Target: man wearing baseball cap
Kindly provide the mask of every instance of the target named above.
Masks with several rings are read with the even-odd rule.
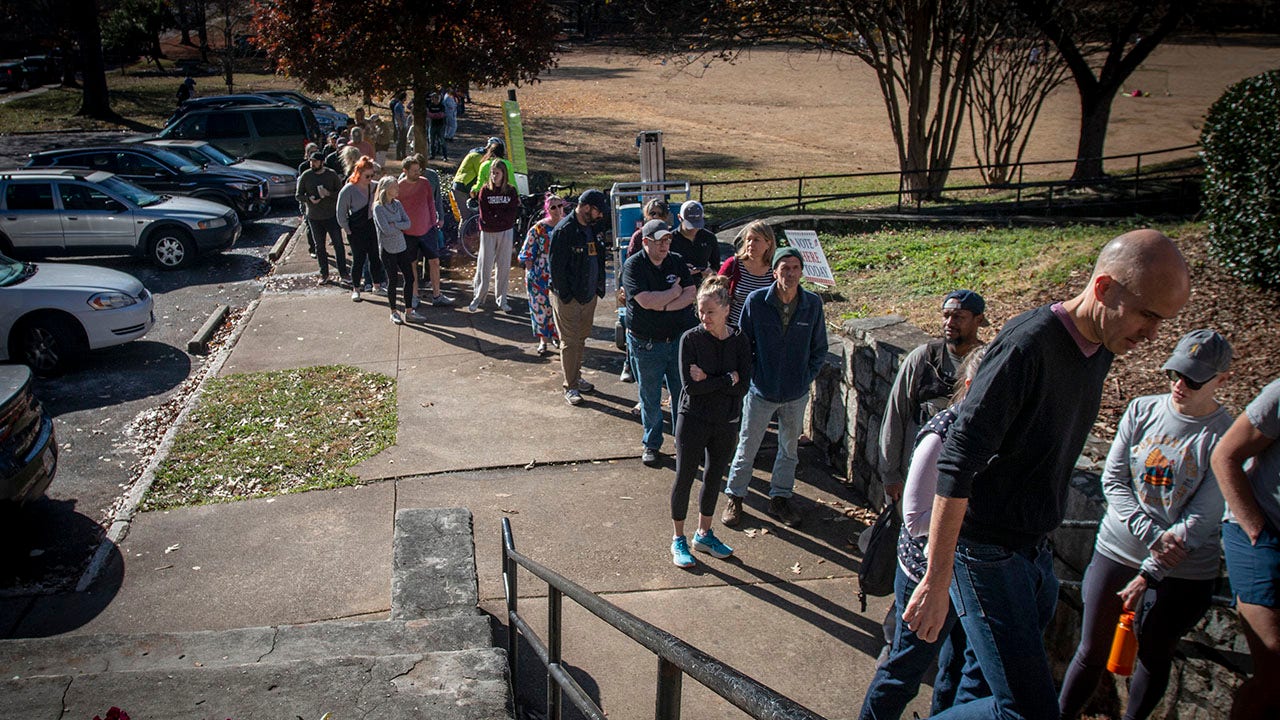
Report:
[[[550,233],[551,298],[554,321],[561,337],[561,359],[564,381],[564,396],[567,403],[576,406],[582,402],[581,393],[592,391],[595,386],[581,377],[581,369],[586,340],[591,332],[597,300],[605,295],[605,266],[606,248],[603,236],[609,212],[609,200],[601,190],[591,189],[582,193],[573,212],[566,215]]]
[[[303,206],[309,230],[314,240],[322,285],[329,282],[329,267],[326,237],[332,244],[338,267],[340,277],[344,282],[348,275],[347,264],[340,227],[336,217],[337,196],[343,184],[337,173],[324,164],[324,155],[317,150],[309,156],[310,167],[298,177],[296,187],[296,199]]]
[[[973,290],[959,289],[950,292],[944,297],[941,307],[943,337],[916,347],[901,360],[883,415],[880,436],[880,476],[886,496],[896,501],[901,498],[905,476],[917,433],[922,425],[948,405],[954,387],[957,368],[966,355],[981,344],[978,335],[979,328],[990,325],[985,316],[985,300]]]
[[[783,246],[775,251],[772,262],[775,284],[753,291],[746,299],[741,316],[740,329],[751,343],[754,353],[754,363],[750,387],[745,399],[738,443],[730,468],[727,489],[728,501],[720,521],[733,528],[742,522],[743,507],[756,456],[770,421],[776,414],[778,421],[778,448],[770,479],[768,513],[784,524],[793,527],[801,524],[801,517],[791,504],[798,460],[797,448],[812,383],[821,368],[829,348],[822,301],[817,295],[802,288],[803,259],[799,249]]]
[[[673,234],[666,222],[654,218],[642,227],[643,251],[631,256],[623,265],[620,283],[625,293],[628,319],[627,346],[636,366],[643,432],[642,463],[656,467],[663,438],[663,411],[661,405],[661,389],[665,381],[672,398],[680,398],[682,383],[679,361],[679,340],[682,334],[696,323],[691,307],[696,296],[697,288],[683,260],[670,250]]]
[[[695,200],[688,200],[680,206],[678,231],[673,234],[671,252],[681,257],[686,264],[695,284],[699,284],[710,273],[715,273],[720,266],[719,245],[715,234],[705,228],[705,217],[703,205]]]

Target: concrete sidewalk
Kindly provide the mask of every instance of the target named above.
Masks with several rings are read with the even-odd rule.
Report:
[[[663,468],[647,468],[638,461],[641,429],[630,411],[636,388],[616,381],[623,357],[612,345],[612,301],[602,303],[587,354],[587,376],[598,387],[579,408],[561,398],[558,357],[536,357],[523,301],[512,298],[517,314],[424,307],[426,326],[393,326],[381,297],[355,303],[337,288],[310,288],[265,294],[222,372],[229,373],[346,362],[397,378],[400,425],[397,444],[355,468],[367,486],[139,515],[106,576],[87,594],[42,599],[17,629],[18,636],[76,633],[205,630],[386,616],[390,606],[391,541],[396,510],[417,507],[467,507],[473,512],[481,608],[492,614],[498,643],[506,633],[500,570],[500,522],[509,517],[520,551],[829,718],[855,718],[875,663],[887,598],[873,598],[865,615],[856,610],[856,551],[849,542],[864,526],[844,513],[852,499],[812,449],[804,450],[796,498],[806,520],[797,530],[776,525],[764,515],[771,451],[761,453],[743,527],[716,531],[737,553],[725,562],[702,556],[693,571],[673,567],[668,553],[672,438],[667,437]],[[614,718],[652,717],[656,663],[649,653],[574,605],[565,603],[565,657],[584,686]],[[686,717],[735,718],[743,715],[690,680],[684,690]],[[526,573],[520,579],[521,610],[536,629],[545,626],[545,584]],[[523,652],[518,696],[537,702],[545,686],[530,652]],[[295,242],[279,271],[309,272],[305,243]],[[927,712],[928,688],[910,709]],[[461,307],[469,300],[463,288],[451,287]]]

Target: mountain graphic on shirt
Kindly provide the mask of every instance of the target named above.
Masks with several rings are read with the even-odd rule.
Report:
[[[1157,486],[1168,486],[1173,484],[1173,463],[1163,454],[1159,448],[1154,448],[1147,456],[1144,462],[1143,482],[1148,485]]]

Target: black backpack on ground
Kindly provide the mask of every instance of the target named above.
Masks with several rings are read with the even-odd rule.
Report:
[[[897,561],[897,543],[902,523],[901,515],[895,502],[890,501],[882,511],[875,521],[865,532],[871,533],[858,571],[859,587],[857,594],[861,612],[866,612],[866,595],[881,597],[891,595],[894,591],[894,583]]]

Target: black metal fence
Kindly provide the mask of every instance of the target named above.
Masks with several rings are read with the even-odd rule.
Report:
[[[951,198],[966,196],[977,199],[999,194],[999,200],[1012,204],[1017,211],[1032,202],[1051,209],[1073,191],[1084,188],[1137,198],[1155,182],[1185,187],[1197,185],[1201,174],[1197,143],[1151,151],[1113,155],[1100,158],[1111,173],[1104,177],[1087,180],[1063,179],[1051,170],[1056,167],[1075,167],[1076,159],[1021,162],[998,166],[971,165],[952,167],[941,195]],[[866,172],[691,182],[697,198],[705,206],[765,206],[760,209],[718,224],[721,229],[734,226],[765,213],[786,210],[804,211],[839,201],[882,198],[886,201],[879,207],[896,207],[898,213],[912,206],[918,211],[926,204],[923,194],[911,188],[907,178],[913,173],[905,171]],[[1005,182],[989,183],[981,180],[993,167],[1004,168]]]
[[[518,677],[518,638],[523,635],[546,669],[547,695],[546,719],[560,720],[563,694],[587,717],[599,720],[607,716],[562,665],[562,600],[567,597],[644,647],[657,656],[655,720],[675,720],[680,718],[682,680],[686,674],[752,717],[761,720],[820,720],[824,718],[700,650],[638,618],[517,551],[509,518],[502,518],[502,563],[508,622],[507,651],[513,685]],[[543,642],[518,612],[518,571],[521,567],[547,583],[547,641]]]

